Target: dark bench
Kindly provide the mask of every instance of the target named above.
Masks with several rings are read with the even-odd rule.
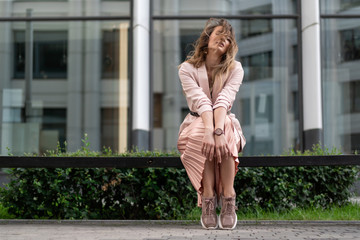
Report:
[[[180,168],[184,168],[179,157],[38,157],[16,156],[0,156],[0,168],[14,168],[18,167],[25,168],[94,168],[98,167],[123,168],[141,168],[154,167],[161,168],[165,167]],[[341,166],[360,165],[360,155],[325,155],[321,156],[247,156],[239,157],[240,162],[239,167],[275,167],[298,166]]]

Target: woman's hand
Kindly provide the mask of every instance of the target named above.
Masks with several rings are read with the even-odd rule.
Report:
[[[208,160],[212,161],[213,157],[214,157],[215,147],[215,141],[213,131],[212,129],[205,128],[205,131],[203,139],[202,149],[202,153]]]
[[[215,153],[217,157],[218,160],[221,160],[221,157],[225,156],[225,157],[229,156],[231,152],[230,149],[229,145],[224,135],[225,134],[220,134],[222,135],[215,135]]]

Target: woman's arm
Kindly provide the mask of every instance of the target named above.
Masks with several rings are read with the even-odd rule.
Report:
[[[198,85],[194,76],[194,70],[192,66],[191,66],[187,63],[183,63],[180,68],[179,71],[179,77],[181,82],[182,88],[186,97],[187,102],[188,106],[191,111],[196,112],[201,116],[203,112],[209,111],[212,112],[213,110],[212,103],[211,101],[203,91],[201,87]]]
[[[206,156],[210,161],[213,159],[215,151],[215,147],[214,130],[214,121],[213,112],[209,111],[208,111],[201,113],[201,117],[203,121],[205,129],[204,130],[204,134],[202,148],[202,154]]]
[[[202,142],[202,154],[208,158],[211,161],[213,158],[215,151],[215,141],[213,132],[214,130],[214,122],[212,102],[203,91],[201,87],[197,83],[194,77],[193,72],[193,67],[187,63],[183,63],[179,70],[179,75],[183,90],[189,107],[191,111],[197,112],[201,117],[203,121],[204,125],[204,136]]]
[[[228,144],[224,135],[224,134],[219,135],[221,136],[215,135],[215,153],[218,159],[219,160],[220,160],[222,156],[228,156],[230,153],[230,148]],[[219,128],[223,131],[224,131],[225,119],[228,110],[223,107],[219,107],[214,110],[214,112],[215,130]]]
[[[243,79],[244,73],[243,69],[242,68],[241,63],[237,62],[235,68],[229,77],[229,79],[226,83],[222,90],[220,92],[213,106],[213,110],[220,107],[224,107],[227,111],[231,111],[232,105],[236,97],[237,92],[238,92]]]

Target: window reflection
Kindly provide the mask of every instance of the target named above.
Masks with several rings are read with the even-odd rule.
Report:
[[[119,29],[114,29],[112,30],[107,30],[103,31],[102,42],[102,78],[105,79],[115,79],[119,77]]]
[[[342,61],[346,62],[348,61],[352,61],[360,59],[360,27],[353,29],[349,29],[340,31],[341,44],[342,56]]]
[[[359,125],[360,119],[360,75],[359,71],[360,53],[360,22],[358,18],[342,19],[335,19],[327,18],[322,20],[322,37],[322,59],[323,63],[322,68],[322,75],[324,122],[325,145],[339,147],[343,153],[351,153],[359,149],[359,142],[360,129]],[[354,3],[349,1],[347,4]],[[349,9],[356,9],[351,7]]]
[[[356,81],[347,82],[342,84],[342,89],[343,109],[343,113],[360,113],[360,80]]]
[[[272,20],[264,19],[257,19],[255,20],[243,20],[242,22],[241,29],[242,27],[241,36],[242,38],[246,38],[272,32]]]
[[[360,0],[320,0],[321,13],[332,14],[359,14],[360,12]]]
[[[33,77],[39,79],[67,78],[67,50],[68,46],[67,39],[67,31],[34,31],[33,56],[34,54],[33,63]],[[14,51],[15,55],[14,60],[14,78],[24,78],[25,66],[25,31],[14,31]]]
[[[292,14],[297,13],[297,0],[278,0],[274,1],[264,0],[259,1],[239,0],[232,1],[216,0],[195,0],[197,1],[189,0],[153,0],[154,11],[154,15],[224,15],[245,15],[268,14],[277,14],[280,10],[282,14]]]
[[[270,51],[268,52],[259,53],[252,55],[248,56],[244,56],[240,59],[242,59],[243,66],[247,68],[248,70],[246,75],[244,76],[245,80],[257,80],[267,78],[271,78],[272,76],[272,65],[273,67],[272,60],[273,62],[272,56],[272,52]]]
[[[247,146],[244,150],[244,155],[269,154],[279,154],[288,148],[293,147],[298,143],[298,124],[299,116],[297,80],[297,52],[296,31],[292,31],[296,25],[293,20],[271,20],[262,21],[230,20],[238,37],[239,52],[237,58],[243,65],[245,76],[243,83],[233,105],[232,111],[240,121],[247,140]],[[180,124],[189,111],[178,78],[177,66],[182,62],[193,48],[192,44],[198,37],[205,21],[197,20],[176,21],[172,20],[155,20],[154,25],[153,57],[154,69],[154,96],[162,96],[161,126],[157,123],[160,119],[157,112],[158,108],[154,105],[154,128],[153,141],[155,148],[170,150],[176,148],[176,141]],[[285,40],[281,43],[279,39]]]
[[[358,0],[340,0],[340,11],[341,11],[353,8],[359,6],[360,6],[360,1]]]

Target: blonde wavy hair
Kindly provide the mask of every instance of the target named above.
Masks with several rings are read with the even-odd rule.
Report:
[[[185,62],[191,63],[194,67],[198,68],[205,62],[208,48],[209,37],[217,26],[222,26],[222,30],[219,34],[226,36],[230,40],[230,44],[228,48],[226,53],[222,57],[220,63],[213,69],[212,76],[213,82],[218,82],[222,88],[223,82],[222,75],[224,74],[226,79],[235,64],[235,57],[238,51],[238,47],[236,42],[235,37],[234,31],[231,25],[226,19],[220,18],[210,18],[207,22],[200,36],[197,40],[193,45],[194,49],[186,58]]]

